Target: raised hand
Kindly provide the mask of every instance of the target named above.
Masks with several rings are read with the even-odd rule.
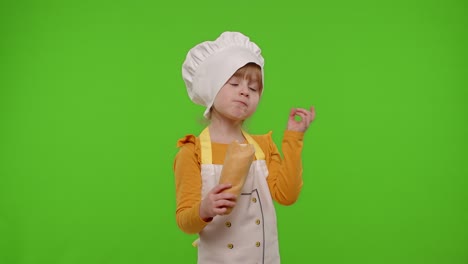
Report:
[[[315,117],[315,109],[312,105],[312,107],[310,107],[310,111],[302,108],[292,108],[290,112],[288,122],[287,129],[293,131],[301,132],[305,132],[313,121],[314,121]],[[300,120],[296,120],[295,118],[296,116],[300,116]]]
[[[236,195],[229,193],[223,193],[223,191],[232,187],[232,184],[218,184],[210,191],[202,201],[199,209],[200,217],[205,221],[211,221],[212,218],[217,215],[222,215],[226,213],[228,207],[234,207],[236,203]]]

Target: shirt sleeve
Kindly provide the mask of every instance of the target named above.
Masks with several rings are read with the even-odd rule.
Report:
[[[179,227],[183,232],[190,234],[198,233],[209,223],[200,218],[199,209],[201,202],[201,169],[199,157],[196,150],[196,140],[194,136],[190,135],[178,141],[179,150],[174,160],[174,170],[176,193],[176,220]]]
[[[268,166],[269,174],[267,178],[268,185],[272,196],[274,200],[283,205],[290,205],[296,202],[298,198],[303,185],[302,174],[303,170],[302,163],[301,154],[303,146],[303,141],[304,133],[293,131],[285,131],[282,143],[283,158],[281,155],[271,137],[271,132],[269,135],[269,156],[266,160]]]

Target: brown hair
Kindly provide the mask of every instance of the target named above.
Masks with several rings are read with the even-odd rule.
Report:
[[[262,75],[262,71],[260,66],[254,63],[247,63],[247,64],[237,70],[233,75],[233,76],[238,77],[240,77],[249,81],[258,81],[260,95],[263,88]]]

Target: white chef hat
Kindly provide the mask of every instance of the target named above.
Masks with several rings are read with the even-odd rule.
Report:
[[[186,86],[190,99],[195,103],[207,107],[204,113],[205,118],[209,118],[210,110],[217,94],[222,87],[237,70],[249,63],[254,63],[260,66],[262,73],[262,85],[263,83],[263,72],[264,60],[261,54],[261,49],[246,36],[238,32],[223,32],[216,40],[203,42],[190,49],[182,66],[182,76]]]

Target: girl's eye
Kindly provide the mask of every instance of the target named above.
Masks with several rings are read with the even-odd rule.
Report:
[[[250,87],[249,88],[250,90],[255,92],[256,90],[257,92],[257,89]]]
[[[236,83],[229,83],[233,86],[238,86],[238,84]]]

